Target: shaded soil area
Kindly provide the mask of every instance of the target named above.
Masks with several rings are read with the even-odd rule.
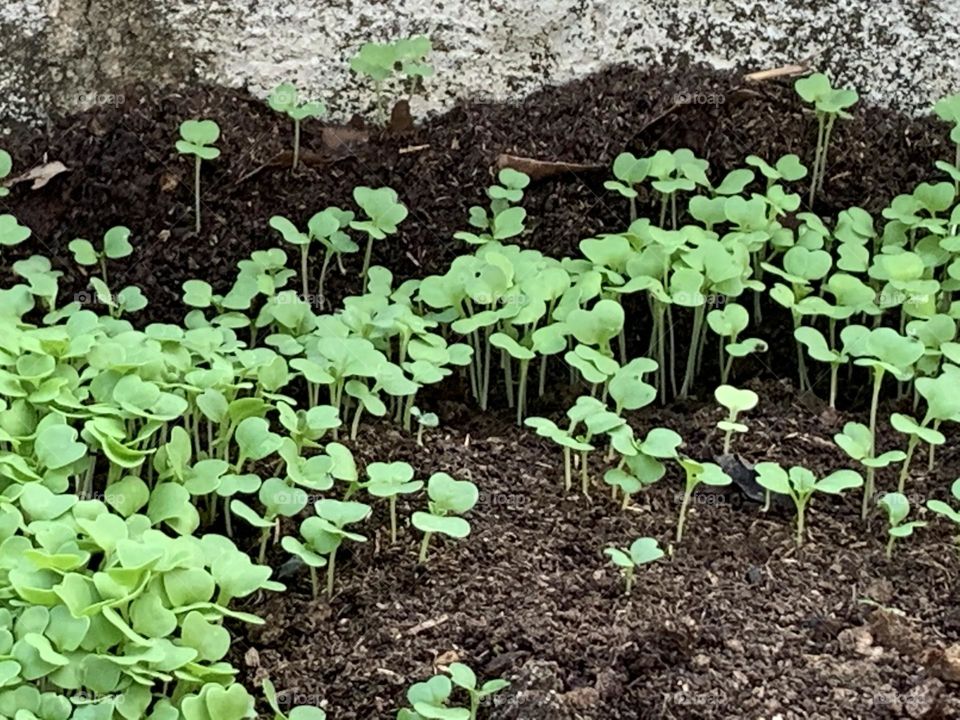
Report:
[[[322,704],[334,720],[393,719],[408,686],[455,659],[470,663],[483,678],[506,677],[513,686],[481,709],[481,717],[503,720],[632,720],[642,718],[944,718],[960,716],[960,671],[940,654],[960,639],[960,569],[949,530],[939,521],[899,544],[893,560],[885,560],[883,519],[860,524],[857,497],[815,500],[809,519],[809,542],[799,553],[793,545],[790,513],[779,507],[765,513],[734,491],[697,496],[684,541],[666,559],[642,569],[630,598],[601,550],[644,535],[672,539],[682,488],[677,468],[623,512],[597,482],[590,499],[563,493],[560,451],[510,423],[509,413],[478,416],[452,394],[433,399],[442,423],[421,448],[394,427],[365,425],[354,450],[362,460],[408,460],[423,478],[439,470],[477,482],[482,500],[469,516],[474,532],[463,542],[435,540],[427,566],[416,564],[417,533],[405,525],[394,548],[385,533],[385,509],[378,506],[367,543],[343,551],[333,601],[311,600],[305,573],[288,577],[289,592],[256,599],[247,606],[268,619],[262,628],[239,628],[233,659],[251,684],[269,675],[288,703]],[[295,175],[271,160],[288,148],[290,128],[261,102],[217,87],[165,92],[131,88],[122,107],[103,107],[58,121],[44,132],[19,130],[7,141],[17,172],[57,159],[71,169],[36,191],[21,183],[0,205],[35,232],[28,244],[6,251],[0,273],[8,279],[10,260],[38,252],[53,258],[67,296],[83,290],[88,280],[73,264],[65,245],[76,236],[97,239],[115,223],[131,227],[136,255],[111,269],[115,285],[136,283],[152,301],[144,320],[181,320],[180,283],[198,277],[225,291],[248,253],[281,243],[266,221],[280,213],[300,223],[327,205],[350,206],[353,186],[390,184],[412,211],[397,237],[375,247],[373,259],[403,278],[441,272],[465,247],[450,236],[465,227],[469,205],[482,203],[499,153],[604,166],[602,170],[568,173],[532,184],[525,199],[529,231],[519,242],[557,256],[573,253],[580,238],[624,228],[626,203],[602,188],[616,154],[686,146],[710,161],[716,178],[753,152],[770,160],[792,151],[809,161],[817,128],[813,117],[802,110],[788,81],[748,85],[738,75],[694,68],[672,73],[615,68],[586,81],[541,91],[516,106],[468,103],[419,127],[385,134],[331,132],[315,122],[304,125],[306,167]],[[910,120],[876,108],[860,108],[852,121],[839,124],[819,210],[824,215],[855,204],[877,212],[895,195],[934,175],[933,160],[952,157],[943,126],[931,120]],[[797,397],[789,381],[755,380],[762,404],[745,418],[752,430],[735,447],[749,461],[799,462],[820,474],[847,464],[830,439],[849,418]],[[212,117],[222,126],[221,157],[204,168],[204,229],[193,233],[191,166],[172,149],[180,121],[190,117]],[[638,430],[664,425],[682,433],[688,454],[707,460],[720,450],[713,406],[693,402],[635,414]],[[960,454],[952,437],[931,474],[918,457],[909,491],[916,506],[928,497],[943,497],[960,470]],[[334,299],[359,291],[357,255],[327,285]],[[783,344],[767,362],[775,368],[793,349]],[[566,407],[567,398],[553,397],[536,410]],[[889,490],[895,478],[881,471],[880,489]],[[654,212],[653,198],[642,198],[641,212]],[[275,549],[269,557],[277,566],[287,558]],[[888,428],[883,447],[900,442]],[[401,502],[402,518],[419,508]]]

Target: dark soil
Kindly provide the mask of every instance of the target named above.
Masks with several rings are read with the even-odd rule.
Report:
[[[939,521],[899,544],[892,562],[884,559],[882,520],[860,524],[857,496],[814,500],[805,548],[794,548],[790,513],[778,508],[766,513],[734,492],[700,495],[691,510],[686,537],[669,558],[642,569],[630,598],[601,549],[651,534],[667,545],[673,534],[682,488],[676,469],[626,511],[619,511],[598,483],[591,500],[561,492],[560,452],[495,412],[481,417],[453,397],[436,403],[442,422],[421,447],[391,426],[365,426],[354,448],[363,461],[401,459],[413,463],[422,478],[440,470],[475,481],[482,491],[469,538],[461,542],[435,541],[426,567],[416,565],[418,534],[407,526],[391,548],[378,507],[368,543],[341,554],[335,598],[312,601],[306,575],[291,576],[287,593],[258,598],[247,606],[268,620],[262,628],[240,628],[233,658],[247,682],[270,676],[288,702],[323,705],[333,720],[393,719],[408,686],[457,658],[471,664],[483,678],[506,677],[514,685],[481,709],[481,717],[503,720],[631,720],[639,718],[944,718],[960,716],[960,700],[937,653],[960,640],[960,565],[948,529]],[[127,91],[128,104],[60,120],[44,134],[21,130],[8,143],[19,171],[55,159],[72,169],[37,191],[19,185],[3,203],[35,234],[6,258],[43,251],[65,273],[64,294],[85,288],[65,246],[74,237],[97,238],[114,223],[132,227],[137,254],[112,272],[119,283],[137,283],[153,303],[143,315],[151,321],[181,319],[180,283],[200,277],[225,290],[238,260],[280,242],[266,222],[275,213],[300,221],[327,205],[349,206],[354,185],[392,185],[412,210],[398,238],[376,246],[374,258],[402,279],[441,271],[464,247],[451,238],[492,179],[491,166],[500,152],[608,166],[617,153],[686,146],[710,160],[715,176],[738,166],[750,152],[772,159],[790,151],[808,158],[816,128],[785,82],[745,85],[737,75],[692,69],[679,74],[614,69],[580,83],[545,90],[514,106],[466,104],[417,128],[344,146],[325,141],[318,124],[304,126],[309,166],[295,176],[268,162],[288,147],[289,131],[261,102],[216,87],[181,92]],[[932,176],[934,159],[950,157],[941,125],[864,107],[839,127],[819,213],[829,214],[853,204],[878,212],[893,196]],[[789,382],[771,379],[753,384],[763,399],[736,448],[746,459],[801,463],[820,474],[848,464],[830,439],[849,417],[798,399]],[[573,253],[580,238],[624,227],[626,206],[602,188],[605,171],[568,174],[534,184],[525,200],[532,230],[520,241],[556,256]],[[213,117],[223,128],[222,157],[204,170],[205,227],[199,237],[192,232],[190,169],[171,147],[182,118]],[[720,451],[712,405],[694,402],[636,414],[637,427],[669,426],[684,435],[688,454],[707,459]],[[918,457],[910,489],[913,503],[938,495],[960,474],[960,456],[952,437],[929,475]],[[358,258],[350,259],[347,275],[329,283],[336,297],[357,291]],[[680,91],[715,100],[676,105]],[[894,477],[881,472],[880,489],[889,489]],[[770,364],[793,351],[780,347]],[[890,431],[883,446],[899,442]]]

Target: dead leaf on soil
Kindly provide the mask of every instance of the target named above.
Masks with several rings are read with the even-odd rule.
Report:
[[[447,667],[452,663],[460,661],[461,657],[456,650],[448,650],[437,657],[434,662],[434,667]]]
[[[867,618],[870,632],[877,644],[894,649],[906,655],[917,653],[921,648],[921,640],[919,635],[908,618],[901,614],[885,609],[880,608],[873,611]]]
[[[960,644],[954,644],[944,649],[932,648],[926,652],[925,664],[931,674],[947,682],[960,683]]]
[[[365,144],[369,141],[369,134],[366,130],[345,126],[325,126],[322,131],[322,140],[325,147],[329,149],[335,158],[347,157],[353,155],[358,147]]]
[[[36,167],[28,171],[9,180],[5,185],[9,187],[26,182],[32,182],[31,189],[35,190],[44,187],[50,180],[58,175],[68,171],[68,168],[62,163],[58,161],[52,161]]]
[[[882,655],[883,649],[873,646],[873,637],[868,628],[861,626],[846,629],[840,632],[837,638],[840,649],[849,654],[859,655],[870,659],[874,659]]]
[[[260,661],[259,654],[256,648],[251,647],[244,653],[244,662],[247,667],[256,668],[260,666]]]
[[[554,176],[568,173],[587,172],[593,172],[603,169],[604,165],[575,163],[539,159],[502,153],[498,156],[496,164],[498,170],[509,168],[522,172],[535,181]]]

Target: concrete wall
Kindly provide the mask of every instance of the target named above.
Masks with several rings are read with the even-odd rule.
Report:
[[[413,109],[415,114],[445,109],[462,96],[506,99],[521,96],[545,83],[560,83],[618,61],[642,64],[705,61],[721,68],[742,65],[756,70],[810,58],[814,66],[857,88],[872,101],[910,111],[924,111],[939,96],[960,90],[960,13],[956,0],[768,0],[398,0],[4,0],[0,8],[0,111],[4,120],[42,117],[45,112],[110,101],[117,88],[128,81],[175,82],[204,80],[247,89],[261,96],[282,80],[294,80],[308,96],[325,99],[333,114],[343,117],[370,104],[370,95],[347,68],[347,60],[362,42],[425,32],[434,39],[437,75],[428,82],[429,96]]]

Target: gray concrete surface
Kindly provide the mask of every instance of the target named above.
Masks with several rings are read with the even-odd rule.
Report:
[[[812,57],[814,66],[859,89],[870,101],[911,112],[926,111],[937,97],[960,90],[960,8],[955,0],[768,0],[321,0],[5,0],[0,7],[0,121],[43,117],[46,112],[115,101],[119,87],[136,80],[164,83],[204,80],[247,89],[260,96],[282,80],[295,81],[308,97],[325,99],[333,115],[341,118],[371,105],[371,93],[348,68],[347,60],[361,43],[424,32],[434,39],[436,76],[428,81],[428,95],[414,103],[414,115],[444,110],[464,96],[502,100],[519,97],[547,83],[560,83],[616,62],[643,64],[703,61],[721,68],[739,65],[760,69]]]

